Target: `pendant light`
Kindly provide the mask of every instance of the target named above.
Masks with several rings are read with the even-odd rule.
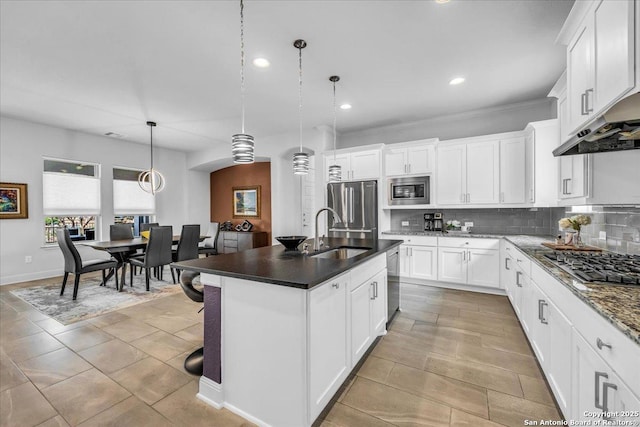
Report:
[[[244,5],[243,0],[240,0],[240,40],[241,54],[240,69],[241,83],[240,87],[241,97],[241,133],[232,136],[232,149],[233,161],[237,164],[245,164],[254,162],[254,137],[245,133],[245,110],[244,99],[245,95],[244,80],[244,62],[245,58],[244,49]]]
[[[333,84],[333,156],[334,154],[333,165],[329,165],[329,182],[334,182],[341,181],[341,166],[337,164],[336,159],[336,139],[337,135],[336,130],[336,84],[340,79],[340,77],[335,75],[328,78]]]
[[[145,122],[150,128],[150,169],[140,173],[138,177],[138,182],[141,189],[153,195],[163,190],[165,186],[165,180],[163,175],[153,167],[153,129],[157,123],[150,121]]]
[[[309,155],[303,151],[302,142],[303,137],[302,112],[302,49],[306,47],[307,43],[303,39],[298,39],[292,45],[299,50],[299,127],[300,151],[293,154],[293,170],[295,175],[307,175],[309,172]]]

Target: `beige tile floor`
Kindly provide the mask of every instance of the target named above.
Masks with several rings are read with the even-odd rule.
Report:
[[[8,292],[13,288],[38,285],[38,281],[0,287],[0,426],[191,426],[242,426],[251,424],[226,410],[217,410],[196,399],[198,381],[181,368],[185,356],[202,345],[202,313],[197,313],[199,307],[180,293],[66,326],[42,314]],[[525,419],[561,419],[530,348],[505,297],[403,284],[402,312],[397,316],[388,333],[377,345],[321,424],[325,426],[523,426]]]

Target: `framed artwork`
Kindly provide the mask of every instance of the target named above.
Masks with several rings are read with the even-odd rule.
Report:
[[[27,184],[13,183],[8,183],[0,182],[0,219],[24,219],[28,218]]]
[[[244,218],[249,217],[256,218],[260,218],[260,186],[248,186],[244,187],[232,187],[233,197],[233,218]]]

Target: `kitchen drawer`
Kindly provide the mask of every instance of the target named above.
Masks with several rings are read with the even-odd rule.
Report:
[[[405,244],[417,245],[428,246],[437,246],[438,242],[438,236],[397,236],[404,239]]]
[[[637,396],[640,396],[640,369],[638,369],[638,360],[640,360],[640,346],[634,342],[608,321],[598,312],[576,296],[561,283],[535,263],[533,263],[531,271],[533,279],[536,283],[573,325],[576,330],[604,361],[615,371]],[[602,343],[598,347],[598,338]],[[611,348],[604,346],[604,344],[610,345]]]
[[[531,259],[526,255],[516,248],[510,253],[514,259],[515,263],[527,276],[531,276]]]
[[[351,274],[350,283],[350,291],[356,288],[382,270],[386,268],[386,254],[380,254],[373,259],[368,261],[367,262],[352,269],[350,273]]]
[[[438,246],[444,247],[457,248],[489,249],[499,250],[500,246],[500,239],[471,238],[449,237],[438,237]]]
[[[238,246],[238,241],[236,240],[232,240],[224,238],[224,247],[227,248],[237,248]]]
[[[223,239],[226,240],[238,240],[238,232],[222,232],[223,234]]]

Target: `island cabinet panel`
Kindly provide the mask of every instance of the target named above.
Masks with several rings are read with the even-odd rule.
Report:
[[[346,295],[349,282],[348,275],[343,275],[311,290],[309,297],[309,337],[310,407],[312,419],[316,418],[346,378],[349,372],[349,366],[347,346],[347,300]]]
[[[366,351],[373,339],[371,327],[371,307],[370,300],[373,296],[373,290],[370,284],[363,283],[355,289],[350,292],[350,301],[351,313],[350,317],[351,339],[351,357],[354,363],[360,359]]]

